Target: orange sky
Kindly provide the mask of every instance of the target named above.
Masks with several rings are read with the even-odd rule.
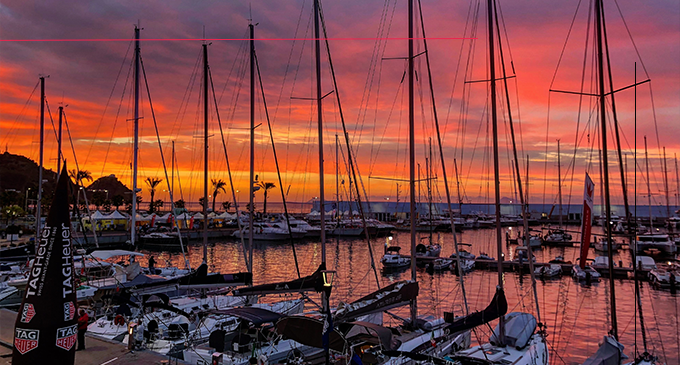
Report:
[[[132,116],[129,42],[0,42],[0,144],[10,152],[38,159],[38,133],[39,89],[29,98],[40,74],[47,74],[47,98],[56,124],[58,105],[64,103],[79,165],[97,177],[113,174],[130,186]],[[510,48],[504,43],[504,55],[509,73],[514,68],[517,77],[509,80],[512,111],[523,147],[522,156],[530,155],[530,193],[532,202],[553,201],[557,185],[556,140],[561,139],[563,190],[579,201],[586,168],[598,182],[596,119],[589,115],[595,98],[583,98],[578,149],[573,177],[569,165],[573,163],[579,97],[548,92],[577,3],[546,4],[537,1],[500,3]],[[633,145],[638,144],[638,164],[644,172],[643,135],[648,135],[655,204],[663,204],[660,151],[665,146],[668,159],[670,195],[676,195],[674,155],[678,150],[680,104],[680,5],[669,0],[644,4],[618,1],[645,67],[644,71],[614,2],[604,1],[615,90],[634,81],[634,62],[638,62],[638,80],[652,78],[653,100],[648,83],[638,88],[636,130],[632,89],[617,94],[616,103],[631,180],[633,176]],[[406,40],[379,41],[377,64],[373,59],[375,40],[333,40],[331,47],[344,114],[366,188],[372,199],[395,198],[397,184],[368,178],[372,176],[407,179],[407,80],[400,86],[405,60],[379,60],[384,57],[405,57]],[[470,57],[470,40],[431,40],[429,44],[438,112],[442,128],[446,162],[454,194],[453,158],[457,161],[467,201],[484,202],[491,167],[487,152],[486,86],[482,83],[467,84],[466,110],[462,113],[463,81],[487,79],[486,10],[481,6],[477,33],[465,32],[469,3],[426,1],[422,8],[428,37],[478,37]],[[246,34],[248,9],[245,5],[207,1],[190,8],[178,1],[145,3],[123,2],[85,7],[10,1],[0,6],[0,39],[130,39],[134,21],[141,19],[143,39],[201,38],[203,24],[208,38],[242,38]],[[276,144],[289,201],[308,201],[318,195],[318,159],[316,109],[312,102],[290,97],[312,97],[314,79],[310,41],[256,41],[256,45]],[[202,116],[199,103],[200,73],[191,78],[202,47],[198,41],[143,41],[142,51],[162,143],[169,163],[169,142],[175,140],[181,186],[186,201],[197,201],[202,189]],[[249,87],[242,41],[215,41],[209,47],[209,56],[236,189],[241,191],[239,199],[247,200]],[[323,4],[330,38],[406,37],[406,4],[388,4],[387,29],[379,29],[383,4],[351,1]],[[312,36],[309,1],[252,3],[252,13],[257,23],[256,38],[308,38]],[[587,8],[580,8],[552,89],[580,90],[585,46]],[[427,138],[434,137],[424,56],[417,60],[416,105],[417,157],[424,175]],[[164,177],[146,92],[143,87],[139,184],[147,177]],[[340,126],[334,94],[324,99],[324,132],[327,199],[335,199],[335,136]],[[261,99],[258,93],[256,145],[256,174],[266,181],[277,182]],[[228,179],[215,111],[211,104],[210,135],[210,178]],[[499,122],[502,184],[502,196],[512,197],[512,174],[508,155],[506,121]],[[45,159],[47,167],[56,168],[56,143],[51,123],[47,117]],[[610,149],[613,202],[620,201],[620,185],[614,152]],[[591,36],[586,59],[585,91],[590,92],[593,65]],[[333,90],[326,59],[323,55],[323,94]],[[642,173],[638,173],[638,196],[647,192]],[[437,179],[438,199],[445,199],[442,178]],[[440,163],[435,145],[435,165],[441,177]],[[64,152],[73,168],[70,144]],[[506,107],[501,107],[498,115],[507,119]],[[402,184],[400,196],[405,199],[408,189]],[[270,199],[281,200],[277,189]]]

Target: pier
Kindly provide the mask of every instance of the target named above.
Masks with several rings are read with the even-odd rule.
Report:
[[[157,353],[146,350],[140,350],[132,351],[128,350],[126,345],[118,342],[103,340],[86,334],[86,350],[76,352],[75,360],[75,364],[82,365],[101,365],[105,364],[109,365],[138,364],[188,364],[175,358],[170,359]],[[17,313],[6,309],[0,309],[0,346],[0,365],[10,365],[12,354],[14,334],[14,326]]]

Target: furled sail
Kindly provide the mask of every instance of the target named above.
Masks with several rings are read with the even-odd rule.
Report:
[[[316,271],[311,275],[294,280],[285,282],[259,285],[251,287],[243,288],[234,291],[233,295],[237,296],[254,295],[259,295],[276,294],[297,292],[314,291],[319,292],[323,290],[323,272],[325,269],[325,265],[323,262]]]
[[[363,297],[349,304],[341,303],[340,304],[334,314],[335,321],[340,322],[356,319],[357,317],[384,311],[407,304],[418,295],[419,289],[418,283],[413,281],[401,281],[388,286]]]
[[[484,310],[470,314],[464,317],[456,319],[455,320],[449,316],[445,315],[445,319],[452,324],[446,327],[450,333],[454,333],[470,329],[489,322],[498,318],[506,313],[508,309],[507,301],[503,289],[498,288],[491,302]]]

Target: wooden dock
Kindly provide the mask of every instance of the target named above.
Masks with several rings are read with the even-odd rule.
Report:
[[[86,350],[76,352],[75,360],[75,364],[82,365],[102,365],[145,364],[189,364],[183,361],[146,350],[129,351],[125,345],[119,342],[109,341],[86,335]],[[13,331],[17,313],[6,309],[0,309],[0,346],[0,365],[10,365],[13,346],[13,340],[14,336]]]

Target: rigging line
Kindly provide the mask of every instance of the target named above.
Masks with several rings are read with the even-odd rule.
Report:
[[[199,49],[199,53],[197,57],[188,82],[181,100],[178,110],[178,112],[173,122],[173,126],[171,130],[171,135],[176,137],[180,134],[181,128],[178,129],[176,135],[174,131],[176,127],[179,120],[184,120],[187,110],[191,92],[193,89],[198,72],[197,72],[202,55],[202,50]]]
[[[262,101],[268,127],[276,169],[282,198],[286,223],[288,227],[290,242],[293,252],[298,278],[300,278],[300,273],[297,255],[293,238],[292,229],[290,223],[290,217],[289,217],[285,194],[280,171],[278,159],[275,146],[271,124],[267,107],[262,79],[259,65],[259,61],[256,53],[254,53],[255,62],[262,96]]]
[[[158,126],[153,106],[145,68],[141,54],[139,54],[139,59],[145,83],[145,87],[148,99],[156,135],[161,159],[165,176],[166,183],[169,193],[171,203],[171,207],[173,214],[175,208],[173,192],[170,186],[170,180],[168,175],[167,168],[159,134]],[[190,269],[191,267],[189,262],[185,254],[184,245],[179,227],[179,225],[175,224],[175,228],[177,229],[178,236],[183,259],[185,263],[185,268]],[[204,216],[205,224],[207,225],[208,217]],[[131,213],[135,215],[135,212]],[[135,230],[135,227],[131,228]],[[205,203],[207,206],[207,201]]]
[[[288,76],[288,72],[290,68],[292,58],[294,49],[302,18],[306,1],[303,1],[302,5],[294,33],[293,40],[284,72],[283,80],[280,88],[279,95],[274,111],[272,119],[275,121],[278,114],[278,112],[282,98],[286,81]]]
[[[132,69],[134,63],[132,58],[130,64],[121,96],[114,121],[110,139],[106,152],[102,166],[101,174],[103,177],[110,148],[113,143],[113,141],[115,130],[120,113],[122,106],[122,101],[124,100],[125,94]],[[96,133],[92,144],[91,149],[96,139]]]
[[[341,121],[347,149],[348,159],[351,171],[355,181],[356,197],[361,217],[362,224],[371,259],[371,266],[375,275],[377,287],[380,289],[380,282],[379,280],[369,233],[367,227],[366,216],[364,213],[363,205],[361,202],[361,196],[359,191],[358,182],[360,182],[363,189],[363,183],[361,180],[361,176],[358,172],[358,166],[355,166],[355,161],[352,155],[352,151],[340,100],[339,91],[333,65],[327,33],[323,9],[319,3],[319,13],[324,35],[326,39],[325,43],[328,57],[329,67],[331,71],[334,89]],[[370,204],[366,198],[367,205],[370,212]],[[357,181],[357,173],[359,176],[359,181]]]
[[[369,64],[360,102],[358,110],[357,121],[363,121],[364,123],[370,99],[371,90],[375,76],[377,66],[379,62],[381,63],[379,55],[381,46],[385,48],[388,40],[383,37],[385,33],[387,16],[389,9],[389,0],[385,0],[383,5],[381,14]],[[395,5],[387,32],[388,35],[389,31],[394,14]],[[354,129],[355,136],[357,133],[358,123]],[[352,142],[355,142],[353,137]],[[364,116],[362,117],[362,112]]]
[[[443,130],[446,131],[448,127],[449,119],[454,98],[453,97],[458,79],[458,72],[460,67],[463,54],[463,50],[466,42],[462,41],[460,46],[458,58],[456,65],[456,68],[454,72],[454,79],[453,84],[451,90],[447,112],[444,123]],[[470,25],[471,14],[473,7],[474,2],[471,1],[469,5],[463,35],[467,34],[468,28]],[[454,151],[454,156],[456,155]]]
[[[378,160],[378,155],[380,151],[385,138],[386,133],[390,124],[389,122],[392,116],[398,97],[401,93],[403,96],[403,79],[396,92],[393,100],[392,107],[385,121],[385,125],[382,136],[378,144],[378,147],[374,155],[373,146],[373,141],[372,143],[370,156],[374,156],[372,158],[373,161],[369,164],[369,177],[373,171]]]
[[[574,26],[575,22],[582,0],[577,3],[576,9],[572,18],[572,20],[568,30],[567,35],[558,60],[555,71],[551,80],[549,88],[552,88],[556,79],[557,74],[562,60],[566,49],[567,44]],[[590,15],[590,9],[589,12]]]
[[[29,96],[21,110],[17,116],[15,120],[9,130],[6,134],[7,138],[4,142],[0,144],[6,144],[9,139],[11,134],[15,128],[15,126],[18,122],[19,118],[23,115],[23,113],[31,99],[37,88],[40,84],[40,81],[38,81],[29,95]]]
[[[360,185],[366,202],[366,209],[370,215],[372,210],[363,180],[357,157],[357,151],[352,151],[352,146],[349,142],[349,135],[347,134],[347,141],[348,155],[353,163],[353,169],[355,174],[355,184]],[[323,29],[326,39],[325,43],[327,48],[328,58],[331,73],[333,77],[333,83],[341,119],[343,122],[343,130],[346,135],[344,119],[344,115],[342,111],[335,73],[331,59],[329,42],[328,41],[324,15],[321,3],[319,10]],[[361,209],[362,221],[365,219],[359,197],[359,191],[357,191],[358,204]],[[365,226],[363,227],[366,231],[366,235],[368,238],[368,233]],[[356,144],[360,144],[360,137],[359,139]]]
[[[77,159],[76,155],[73,140],[70,131],[70,129],[65,112],[62,112],[64,123],[66,128],[75,162],[76,168],[76,184],[84,190],[84,185],[83,187],[82,180],[78,173],[80,170]],[[90,222],[94,222],[91,211],[90,212],[87,196],[84,191],[83,195],[85,201],[85,205]],[[99,248],[98,236],[93,228],[93,235],[96,247]],[[64,167],[66,161],[64,157]],[[86,236],[85,232],[83,232],[83,236]],[[75,206],[78,203],[74,203]]]
[[[236,218],[239,231],[242,232],[240,235],[241,244],[243,249],[244,261],[247,268],[251,267],[248,255],[248,251],[246,248],[244,237],[244,230],[241,223],[239,207],[232,176],[223,130],[217,101],[214,89],[214,84],[210,67],[208,73],[210,80],[215,106],[216,115],[218,122],[223,150],[224,152],[228,175],[231,191],[236,213]],[[248,218],[252,220],[252,217]]]
[[[471,93],[472,91],[471,87],[464,81],[467,79],[472,79],[475,56],[475,52],[477,41],[473,40],[469,42],[468,55],[466,62],[465,70],[463,78],[463,88],[459,113],[458,121],[461,126],[456,134],[455,153],[454,155],[458,155],[458,142],[460,142],[460,152],[459,161],[465,161],[464,160],[464,150],[466,143],[467,118],[470,108]],[[477,29],[479,21],[480,2],[477,2],[477,6],[473,15],[470,33],[473,37],[477,35]],[[447,126],[448,124],[448,115],[447,117]],[[463,166],[461,162],[461,168]]]
[[[110,93],[106,103],[100,119],[94,134],[93,140],[91,145],[85,158],[84,165],[87,165],[89,158],[97,138],[98,133],[103,123],[104,117],[116,87],[124,65],[130,50],[133,43],[132,39],[129,44],[122,62],[117,74],[116,79]]]
[[[420,21],[422,29],[423,44],[424,46],[431,100],[434,120],[441,163],[442,172],[447,200],[448,215],[450,219],[454,246],[458,270],[459,284],[463,296],[463,300],[465,307],[465,315],[469,314],[469,308],[466,295],[463,276],[463,271],[459,252],[454,219],[451,201],[450,190],[444,160],[444,155],[436,105],[430,63],[429,55],[426,38],[421,4],[421,0],[418,0],[418,8],[420,16]],[[430,200],[430,207],[432,203]]]

